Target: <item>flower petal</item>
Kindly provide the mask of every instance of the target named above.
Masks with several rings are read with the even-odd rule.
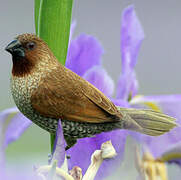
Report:
[[[76,21],[73,21],[71,25],[70,30],[69,41],[69,45],[71,42],[72,38],[76,25]]]
[[[23,116],[16,107],[15,107],[4,110],[0,114],[0,171],[4,173],[5,163],[5,153],[4,155],[5,149],[8,145],[9,144],[18,139],[24,131],[31,123],[28,119]],[[6,175],[2,174],[0,175],[4,176]]]
[[[96,65],[100,65],[101,63],[101,57],[103,53],[103,50],[99,42],[92,36],[91,36],[83,34],[76,39],[71,41],[68,52],[68,54],[66,62],[66,67],[70,69],[74,72],[81,76],[89,69],[92,67]]]
[[[17,113],[18,111],[18,109],[16,108],[9,108],[11,109],[7,109],[1,112],[0,115],[0,170],[2,173],[1,175],[0,173],[0,178],[3,178],[5,175],[5,153],[4,155],[5,148],[3,144],[4,144],[4,135],[5,137],[4,133],[5,135],[4,131],[5,133],[4,124],[5,120],[8,118],[9,114],[13,113]]]
[[[181,168],[181,142],[179,142],[167,148],[161,156],[160,159],[169,163],[174,163],[180,166]]]
[[[130,106],[128,101],[125,101],[121,99],[111,99],[111,100],[115,105],[120,107],[129,108]]]
[[[95,178],[100,180],[112,173],[115,168],[117,168],[120,164],[123,157],[124,148],[126,133],[126,131],[122,130],[118,130],[107,133],[103,133],[99,134],[94,137],[88,138],[79,139],[77,144],[69,150],[68,149],[68,153],[71,157],[68,164],[69,164],[69,169],[72,169],[72,167],[77,166],[81,167],[84,174],[88,167],[91,161],[91,156],[95,150],[100,149],[102,143],[111,140],[112,144],[114,147],[117,153],[117,155],[115,159],[111,159],[103,162],[103,163],[96,176],[97,177]]]
[[[133,6],[129,6],[129,7],[125,9],[122,15],[121,34],[121,39],[122,69],[122,73],[118,82],[117,94],[117,98],[123,99],[126,100],[128,99],[130,94],[131,94],[132,98],[137,92],[138,86],[138,82],[137,82],[134,70],[137,60],[138,53],[143,39],[144,39],[144,33],[138,18],[137,17]]]
[[[10,114],[17,113],[20,111],[16,108],[18,107],[12,107],[14,108],[10,108],[5,110],[0,113],[0,122],[3,122],[4,124],[4,122]],[[1,127],[2,127],[2,126],[1,125]]]
[[[114,83],[112,79],[104,69],[100,66],[94,66],[94,67],[90,69],[84,74],[83,78],[90,82],[92,84],[96,87],[107,96],[109,97],[112,96],[114,89]]]
[[[121,34],[121,44],[122,62],[122,73],[124,73],[129,69],[133,70],[134,66],[135,67],[139,50],[143,39],[144,39],[144,32],[140,22],[135,12],[134,7],[135,6],[130,6],[124,10],[122,15]]]
[[[56,139],[55,137],[53,152],[52,162],[53,164],[54,160],[57,160],[57,166],[60,168],[63,163],[65,159],[65,143],[62,129],[61,122],[59,119],[58,127],[56,133]]]
[[[179,125],[181,125],[181,95],[162,95],[158,96],[145,96],[135,97],[131,102],[131,103],[133,107],[148,108],[153,107],[152,109],[156,110],[157,108],[159,109],[164,113],[168,115],[176,118]],[[181,126],[178,126],[169,132],[165,134],[158,137],[151,137],[146,135],[142,135],[135,133],[130,133],[136,138],[143,143],[147,144],[146,145],[154,156],[157,157],[161,156],[165,149],[165,148],[162,147],[167,147],[176,143],[180,141],[181,137]]]
[[[4,110],[0,113],[0,117],[1,129],[0,128],[1,137],[3,137],[3,141],[4,147],[7,147],[7,145],[18,139],[21,135],[26,129],[30,124],[31,126],[32,122],[19,112],[19,110],[15,107]]]
[[[119,79],[117,89],[117,97],[118,99],[122,99],[126,101],[128,101],[130,96],[131,96],[131,98],[135,96],[137,94],[138,88],[138,82],[135,74],[133,70],[132,72],[128,73],[122,74]]]
[[[167,162],[170,164],[175,164],[179,166],[180,168],[181,166],[181,158],[179,159],[173,159]]]
[[[24,132],[32,123],[32,121],[31,121],[22,114],[23,113],[18,112],[11,120],[11,121],[8,126],[6,131],[4,144],[6,148],[10,143],[11,143],[17,140]]]

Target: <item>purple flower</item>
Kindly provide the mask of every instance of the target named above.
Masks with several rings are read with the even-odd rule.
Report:
[[[139,96],[132,99],[130,103],[133,107],[142,108],[152,108],[152,109],[164,112],[164,113],[176,118],[179,125],[181,124],[181,95],[161,95],[157,96]],[[144,143],[144,144],[155,158],[160,157],[168,147],[173,145],[181,140],[181,127],[179,126],[178,126],[171,131],[165,134],[158,137],[152,137],[132,132],[129,133],[133,135],[134,139],[135,137],[140,143]]]
[[[133,96],[137,93],[138,85],[138,84],[134,70],[137,60],[139,50],[142,42],[144,38],[144,33],[138,18],[137,17],[135,13],[134,8],[133,6],[129,6],[123,13],[122,19],[121,30],[121,48],[122,68],[122,72],[118,83],[117,92],[117,97],[118,99],[122,99],[126,101],[128,100],[130,93],[132,97]]]
[[[144,37],[143,31],[132,6],[126,8],[122,15],[121,40],[122,64],[123,69],[120,78],[117,89],[117,99],[111,99],[115,104],[125,108],[130,106],[127,100],[130,93],[134,94],[137,86],[134,70],[133,70],[135,66],[139,48]],[[68,67],[73,71],[77,73],[87,80],[109,97],[113,94],[114,84],[112,80],[109,76],[106,71],[101,65],[101,60],[100,58],[103,52],[103,51],[96,39],[86,35],[82,35],[73,41],[73,46],[70,45],[67,62]],[[99,149],[102,143],[110,139],[118,155],[113,159],[104,162],[98,172],[96,178],[101,179],[106,176],[110,174],[112,170],[118,167],[123,157],[125,141],[125,138],[128,132],[124,130],[117,130],[111,132],[98,134],[94,137],[90,138],[79,139],[76,145],[69,150],[68,153],[71,158],[68,163],[70,170],[74,165],[78,166],[82,168],[84,173],[90,163],[90,158],[92,153],[97,149]],[[87,63],[87,59],[91,61]]]
[[[177,142],[179,143],[174,144],[167,148],[165,150],[161,155],[160,159],[165,162],[172,163],[174,163],[180,166],[181,168],[181,142]]]
[[[139,174],[137,178],[138,179],[142,180],[145,179],[159,179],[164,180],[168,179],[167,167],[166,166],[165,162],[159,159],[155,159],[149,151],[147,150],[141,154],[139,152],[137,148],[135,162],[136,168]]]
[[[181,167],[181,142],[179,142],[175,144],[168,147],[163,148],[164,150],[164,152],[158,157],[157,158],[153,157],[153,156],[147,148],[143,147],[139,153],[138,148],[139,150],[138,146],[136,149],[135,158],[135,166],[139,173],[139,177],[136,179],[145,179],[147,176],[149,180],[156,176],[160,178],[158,179],[168,179],[168,172],[167,168],[169,168],[169,166],[166,166],[166,163],[171,164],[175,164]],[[172,177],[174,177],[174,179],[180,179],[178,175],[174,174],[172,173]]]
[[[21,114],[17,108],[15,107],[13,108],[7,109],[1,112],[0,115],[0,171],[1,171],[0,175],[0,179],[5,176],[5,150],[8,145],[13,142],[17,140],[22,134],[32,123],[31,121]]]
[[[53,153],[52,153],[53,155],[51,161],[52,164],[53,162],[53,161],[57,160],[57,166],[60,167],[61,167],[64,162],[65,158],[65,143],[64,139],[63,134],[61,123],[61,121],[59,121],[58,126],[56,133],[56,137],[54,143]]]
[[[94,37],[83,34],[76,39],[71,41],[70,46],[69,44],[68,56],[66,62],[66,67],[70,69],[79,75],[82,76],[87,70],[96,65],[101,65],[101,56],[103,52],[103,50],[101,46],[96,40]]]
[[[133,18],[132,25],[130,22],[131,17],[135,16],[135,13],[133,11],[133,6],[124,11],[125,14],[124,19],[127,19],[126,23],[122,23],[122,38],[121,42],[122,58],[122,73],[119,79],[117,93],[118,91],[117,98],[125,100],[131,99],[128,106],[138,108],[150,108],[157,111],[161,111],[168,115],[176,118],[179,125],[181,124],[181,95],[167,95],[143,96],[137,95],[138,89],[138,83],[134,69],[136,63],[141,41],[143,39],[144,35],[143,31],[137,18]],[[165,134],[158,137],[152,137],[147,135],[143,135],[135,132],[131,132],[129,133],[141,143],[147,146],[148,150],[153,154],[155,158],[160,156],[165,151],[165,147],[171,146],[180,141],[181,137],[181,127],[178,127]],[[125,28],[126,24],[130,28]],[[131,28],[135,33],[131,33]],[[141,37],[139,42],[138,37]]]

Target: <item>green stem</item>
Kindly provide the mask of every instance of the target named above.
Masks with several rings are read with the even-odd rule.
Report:
[[[37,21],[38,25],[37,32],[37,36],[40,36],[40,29],[42,28],[40,26],[41,22],[40,24],[41,20],[41,16],[42,8],[43,0],[40,0],[39,8],[38,17],[38,23]]]
[[[70,30],[73,0],[36,0],[34,1],[35,7],[34,11],[35,15],[35,24],[36,34],[47,43],[49,47],[57,58],[61,64],[65,65],[67,54],[69,39]],[[51,151],[53,151],[55,136],[50,134],[51,138]]]
[[[66,60],[68,46],[70,29],[71,21],[72,10],[73,0],[35,0],[35,20],[36,34],[46,42],[49,46],[52,51],[59,61],[61,63],[64,65]]]
[[[50,138],[51,148],[51,154],[53,154],[54,143],[55,141],[56,135],[54,134],[50,134]]]

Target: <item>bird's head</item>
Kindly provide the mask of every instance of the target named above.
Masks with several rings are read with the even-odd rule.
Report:
[[[31,34],[23,34],[21,35],[20,35],[14,40],[10,43],[9,43],[5,49],[7,51],[12,54],[13,65],[12,74],[15,76],[23,76],[29,74],[37,64],[48,59],[52,60],[50,56],[54,56],[53,55],[48,47],[48,45],[42,40],[35,35]]]

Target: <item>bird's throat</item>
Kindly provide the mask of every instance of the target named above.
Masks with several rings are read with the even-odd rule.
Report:
[[[20,77],[25,76],[31,73],[32,70],[34,66],[32,63],[32,62],[29,61],[25,58],[21,58],[21,59],[14,57],[13,58],[13,63],[12,74],[13,76],[17,76]]]

